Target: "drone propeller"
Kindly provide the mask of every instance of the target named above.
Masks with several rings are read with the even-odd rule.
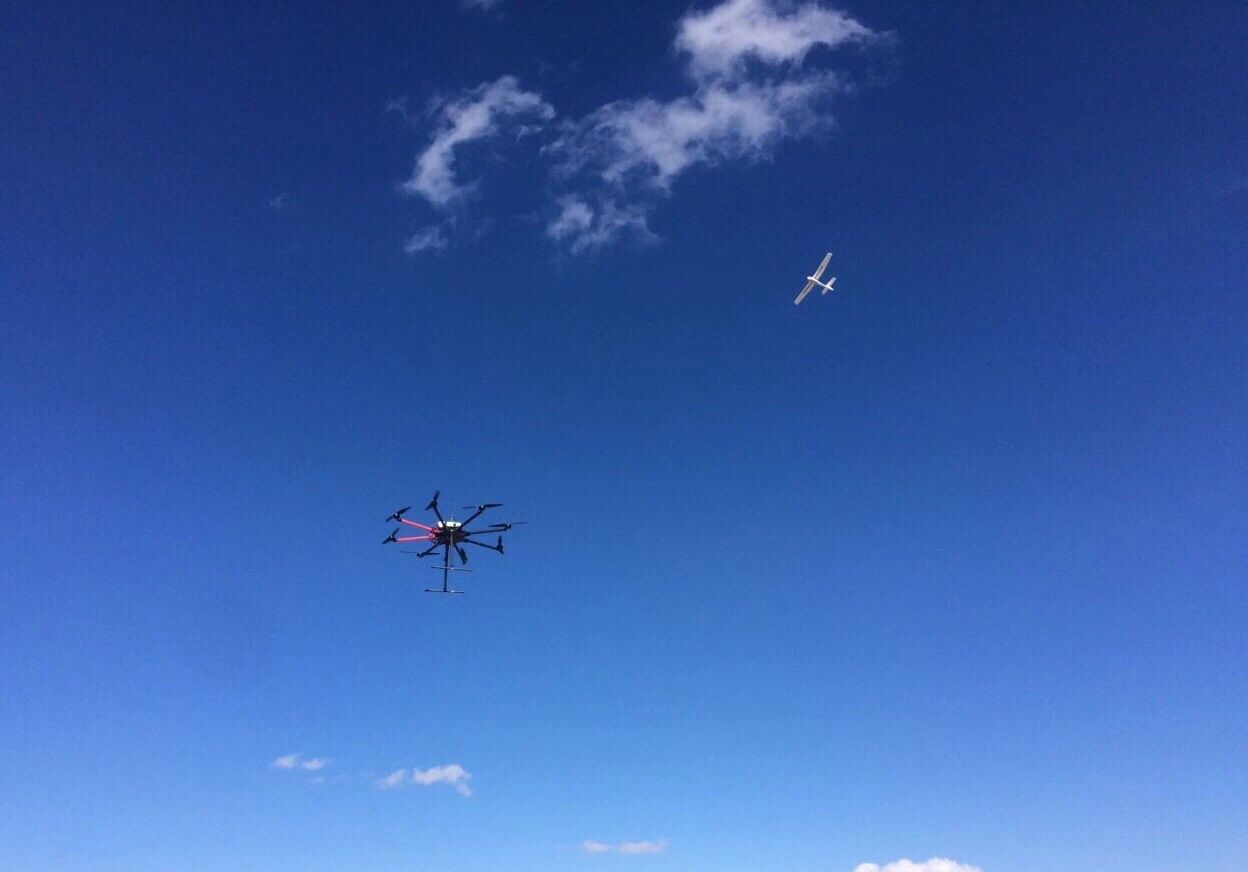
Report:
[[[474,509],[478,511],[483,511],[489,509],[500,507],[504,504],[501,503],[488,503],[472,506],[466,506],[461,508],[465,510]]]
[[[499,553],[502,554],[504,553],[504,549],[503,540],[500,534],[498,538],[496,547]]]
[[[392,543],[397,541],[396,535],[400,528],[396,528],[388,537],[383,540],[381,544],[385,544]]]
[[[426,511],[435,509],[437,505],[440,491],[436,491],[429,503],[425,508]]]
[[[505,531],[509,530],[514,526],[527,524],[527,521],[516,521],[514,522],[497,522],[491,525],[491,528],[486,532]]]
[[[385,519],[387,521],[401,521],[404,514],[411,509],[411,505],[407,507],[401,508]]]

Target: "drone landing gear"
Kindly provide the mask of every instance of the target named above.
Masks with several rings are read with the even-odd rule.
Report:
[[[432,566],[428,568],[444,572],[444,587],[440,589],[425,589],[425,592],[452,594],[461,594],[464,592],[458,590],[450,589],[448,580],[450,572],[471,572],[472,570],[444,565],[442,566]]]

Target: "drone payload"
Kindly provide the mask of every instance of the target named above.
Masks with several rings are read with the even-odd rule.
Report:
[[[385,519],[423,531],[422,535],[398,536],[402,528],[397,526],[381,544],[418,542],[430,544],[423,551],[404,551],[421,559],[442,551],[442,564],[431,567],[443,571],[443,585],[441,589],[429,588],[425,592],[456,594],[464,592],[449,588],[450,572],[467,572],[468,552],[461,546],[470,545],[504,553],[503,533],[524,522],[497,522],[476,530],[469,530],[469,525],[487,511],[501,507],[502,503],[487,503],[463,508],[474,512],[463,523],[452,518],[443,518],[438,503],[440,492],[436,492],[424,510],[433,512],[437,522],[429,525],[412,521],[403,516],[413,507],[409,506],[399,509]],[[495,545],[472,538],[479,536],[497,535]],[[453,554],[458,557],[461,565],[455,567]]]

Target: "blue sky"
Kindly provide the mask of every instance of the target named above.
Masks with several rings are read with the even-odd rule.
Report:
[[[0,37],[0,518],[0,870],[32,870],[776,870],[799,872],[1228,872],[1248,866],[1245,587],[1248,213],[1247,12],[1241,3],[959,6],[877,2],[838,6],[738,0],[630,5],[431,2],[368,5],[13,4]],[[518,520],[505,557],[479,554],[464,597],[426,597],[427,570],[380,543],[386,514],[442,490],[447,506],[496,499]],[[830,247],[838,292],[791,305],[804,275]]]

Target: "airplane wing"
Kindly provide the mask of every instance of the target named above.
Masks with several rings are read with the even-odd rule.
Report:
[[[832,255],[830,252],[826,254],[818,268],[813,274],[813,278],[817,280],[820,279],[830,260]]]
[[[808,281],[794,301],[794,305],[799,305],[817,284],[813,281]]]

